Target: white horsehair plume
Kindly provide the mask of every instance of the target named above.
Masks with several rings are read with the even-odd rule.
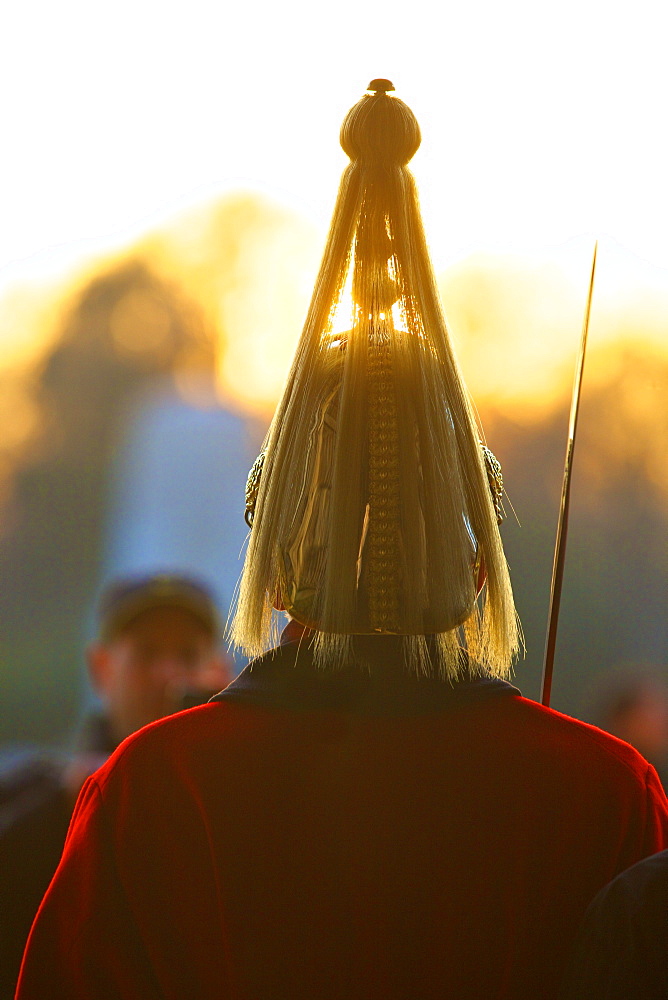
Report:
[[[265,441],[253,521],[231,638],[250,655],[261,654],[271,643],[272,602],[277,593],[291,616],[315,632],[315,659],[320,667],[337,667],[354,659],[354,634],[402,635],[407,668],[455,679],[467,665],[460,649],[466,648],[472,670],[492,676],[508,676],[519,645],[518,623],[475,415],[448,337],[425,239],[414,180],[406,165],[420,144],[419,125],[409,107],[392,95],[389,81],[376,79],[344,119],[340,141],[351,161],[343,175],[324,254],[307,317],[283,394]],[[486,585],[477,597],[475,566],[483,561]]]

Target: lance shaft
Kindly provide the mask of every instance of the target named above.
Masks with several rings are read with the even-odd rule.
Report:
[[[542,680],[541,703],[549,707],[550,701],[557,633],[566,551],[570,498],[571,476],[583,373],[594,284],[598,243],[596,243],[593,256],[588,296],[578,357],[576,365],[571,403],[565,463],[551,583],[550,599]]]

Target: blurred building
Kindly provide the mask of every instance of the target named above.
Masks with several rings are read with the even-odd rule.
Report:
[[[244,492],[247,475],[258,448],[246,420],[219,407],[201,409],[172,395],[156,394],[146,399],[125,427],[125,439],[115,458],[107,540],[101,573],[105,577],[147,572],[160,568],[190,572],[210,582],[217,596],[224,621],[229,610],[243,563],[243,553],[247,530],[244,518]]]

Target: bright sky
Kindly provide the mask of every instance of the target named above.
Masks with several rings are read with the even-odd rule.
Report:
[[[349,0],[324,5],[305,0],[245,0],[234,6],[210,0],[120,0],[104,5],[84,0],[25,0],[4,6],[0,19],[0,133],[3,148],[0,187],[0,292],[13,281],[108,245],[121,244],[182,208],[229,189],[255,187],[302,212],[325,228],[345,158],[337,144],[340,121],[374,76],[388,76],[420,120],[425,140],[413,162],[437,269],[443,268],[474,250],[535,252],[583,236],[611,237],[623,248],[661,268],[668,268],[668,142],[666,138],[667,67],[662,3],[637,0],[632,6],[592,0],[565,0],[547,5],[536,0],[474,0],[448,5],[422,0],[366,4]]]

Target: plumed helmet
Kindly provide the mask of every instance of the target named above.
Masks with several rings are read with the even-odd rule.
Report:
[[[500,473],[481,446],[480,433],[445,326],[423,230],[414,180],[406,165],[420,144],[420,129],[411,110],[389,92],[394,89],[388,80],[373,80],[366,95],[348,112],[341,130],[341,144],[352,161],[344,172],[312,301],[282,397],[249,483],[252,526],[232,636],[251,655],[262,651],[270,641],[271,603],[277,592],[290,615],[316,632],[316,657],[323,666],[340,664],[354,656],[351,637],[359,633],[403,635],[408,666],[453,677],[461,670],[463,643],[481,672],[504,676],[518,647],[518,629],[509,578],[497,524]],[[488,579],[478,598],[475,567],[483,561]],[[490,494],[490,480],[496,482],[496,496]]]

